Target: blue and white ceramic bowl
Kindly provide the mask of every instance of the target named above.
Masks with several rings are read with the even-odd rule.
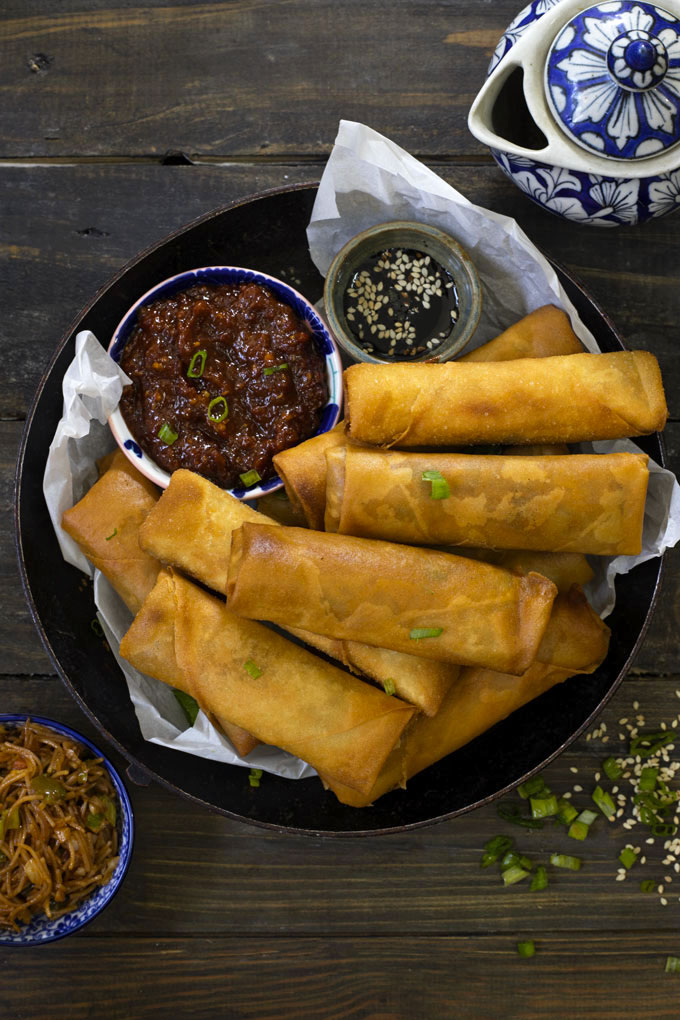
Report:
[[[42,725],[78,742],[94,757],[101,759],[109,774],[117,796],[117,820],[119,843],[118,849],[119,861],[109,882],[98,888],[84,901],[72,911],[56,919],[50,919],[45,914],[37,915],[17,932],[0,929],[0,946],[35,946],[55,941],[76,932],[98,915],[108,905],[120,888],[131,860],[134,838],[134,824],[132,807],[126,790],[119,774],[100,749],[84,736],[61,723],[31,714],[29,718],[32,722]],[[9,714],[0,714],[0,724],[21,726],[26,720],[27,715]]]
[[[579,0],[532,0],[513,20],[495,48],[486,81],[471,107],[468,124],[474,136],[488,145],[500,168],[526,195],[549,212],[583,224],[608,227],[634,224],[671,213],[680,207],[680,0],[662,0],[661,5],[643,0],[607,0],[592,5]]]
[[[108,351],[116,362],[120,361],[124,348],[136,324],[138,309],[162,298],[168,297],[197,284],[225,285],[245,282],[259,284],[269,288],[279,300],[290,306],[297,315],[308,324],[318,350],[324,356],[328,389],[328,399],[322,411],[320,424],[316,434],[320,434],[333,428],[339,420],[342,403],[343,388],[341,359],[335,342],[312,304],[296,290],[283,281],[262,272],[240,267],[211,266],[198,268],[180,273],[161,282],[142,295],[128,311],[114,332]],[[166,488],[170,480],[170,474],[161,468],[141,449],[118,408],[109,419],[109,425],[116,442],[134,466],[146,477],[161,488]],[[238,499],[256,499],[283,486],[281,479],[276,475],[256,487],[228,489]]]

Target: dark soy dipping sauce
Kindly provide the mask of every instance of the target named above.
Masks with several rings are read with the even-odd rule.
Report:
[[[267,288],[255,283],[228,285],[199,285],[139,309],[137,324],[124,349],[120,365],[133,382],[123,390],[120,409],[137,443],[167,472],[187,467],[226,488],[243,487],[274,476],[273,455],[315,434],[328,395],[324,360],[306,323]]]
[[[435,355],[438,347],[450,333],[458,318],[458,298],[455,281],[451,274],[431,256],[417,250],[404,248],[388,248],[368,257],[354,273],[344,294],[343,309],[348,326],[357,344],[368,352],[401,360],[431,352]]]

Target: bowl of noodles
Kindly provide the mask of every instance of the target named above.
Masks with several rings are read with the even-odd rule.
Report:
[[[132,856],[134,826],[131,804],[121,778],[102,752],[85,737],[57,721],[32,716],[0,714],[0,946],[34,946],[59,939],[80,929],[104,909],[120,887]]]

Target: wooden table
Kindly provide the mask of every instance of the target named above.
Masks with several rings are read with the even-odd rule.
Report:
[[[139,250],[202,213],[269,187],[318,180],[341,117],[363,121],[413,152],[474,201],[515,217],[531,238],[581,279],[612,317],[630,346],[652,350],[661,361],[672,416],[665,436],[670,464],[679,464],[680,370],[676,350],[680,297],[677,216],[607,232],[577,226],[545,214],[514,189],[467,130],[466,116],[498,37],[517,11],[518,0],[220,0],[84,1],[78,4],[5,0],[0,35],[0,85],[4,97],[0,146],[3,371],[0,375],[0,480],[4,526],[0,538],[2,709],[50,715],[96,735],[55,674],[28,616],[17,573],[12,532],[13,464],[30,398],[59,339],[94,292]],[[82,933],[44,949],[0,952],[0,1013],[8,1019],[179,1017],[267,1020],[271,1018],[608,1018],[677,1017],[680,1013],[680,978],[663,973],[666,955],[680,955],[680,876],[666,890],[667,905],[639,891],[639,878],[668,875],[659,841],[649,851],[646,869],[617,884],[617,853],[628,838],[619,825],[599,824],[581,851],[585,863],[580,873],[559,873],[544,893],[502,887],[495,869],[479,870],[482,844],[504,827],[491,806],[451,822],[395,836],[333,840],[277,835],[214,815],[157,787],[131,788],[139,831],[131,870],[115,902]],[[617,723],[637,700],[650,725],[674,719],[679,709],[680,555],[669,554],[656,618],[634,668],[604,713],[609,742],[581,737],[546,773],[559,793],[582,783],[586,799],[603,756],[624,750]],[[553,846],[554,830],[514,835],[537,858]],[[521,937],[536,940],[537,956],[522,961],[514,946]]]

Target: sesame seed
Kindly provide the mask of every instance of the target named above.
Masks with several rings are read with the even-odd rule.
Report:
[[[663,906],[667,906],[667,899],[663,897],[660,898],[660,902]]]

